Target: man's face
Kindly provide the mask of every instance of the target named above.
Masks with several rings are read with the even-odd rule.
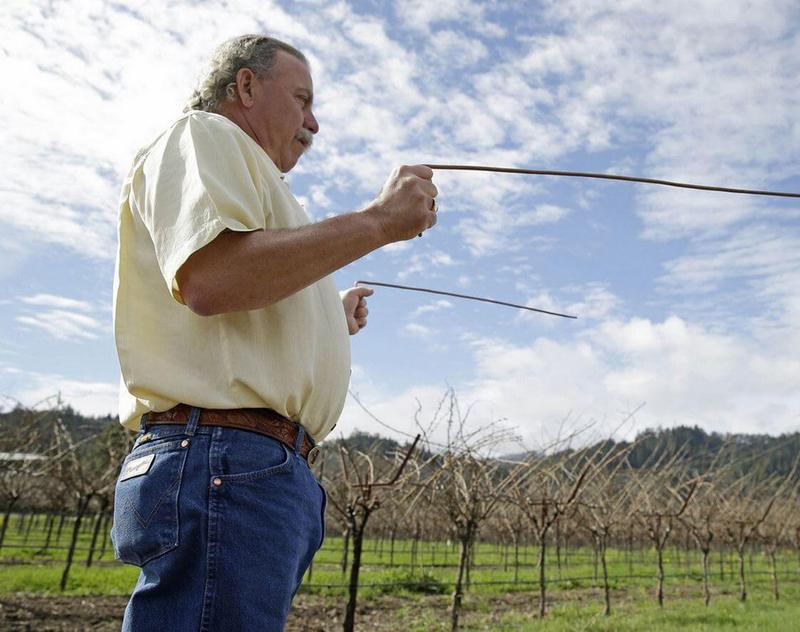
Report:
[[[290,54],[279,50],[269,78],[256,79],[253,92],[254,104],[247,114],[248,121],[257,135],[257,140],[279,169],[285,173],[292,169],[311,142],[311,135],[317,133],[319,126],[312,112],[313,96],[313,84],[308,68],[304,62]]]

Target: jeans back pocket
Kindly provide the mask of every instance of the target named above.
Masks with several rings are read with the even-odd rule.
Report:
[[[179,540],[179,517],[178,500],[188,448],[179,439],[135,448],[124,461],[116,486],[114,502],[114,516],[111,537],[117,558],[123,562],[139,566],[177,547]]]

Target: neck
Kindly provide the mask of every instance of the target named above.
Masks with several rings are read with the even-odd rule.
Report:
[[[225,104],[217,113],[228,118],[236,124],[262,148],[276,166],[280,169],[277,159],[267,148],[265,144],[259,136],[253,125],[251,125],[246,112],[243,108],[233,105]]]

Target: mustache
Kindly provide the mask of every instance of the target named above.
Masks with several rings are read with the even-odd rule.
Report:
[[[308,130],[302,127],[296,134],[295,138],[299,140],[305,144],[307,149],[311,148],[313,141],[313,134]]]

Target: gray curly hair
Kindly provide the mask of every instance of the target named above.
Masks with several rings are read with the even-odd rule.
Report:
[[[277,53],[282,50],[296,57],[308,65],[308,61],[300,51],[288,44],[277,39],[261,35],[244,35],[224,41],[215,51],[204,74],[199,81],[183,111],[198,110],[216,112],[225,101],[236,97],[236,74],[243,68],[250,68],[259,78],[268,77],[274,65]]]

